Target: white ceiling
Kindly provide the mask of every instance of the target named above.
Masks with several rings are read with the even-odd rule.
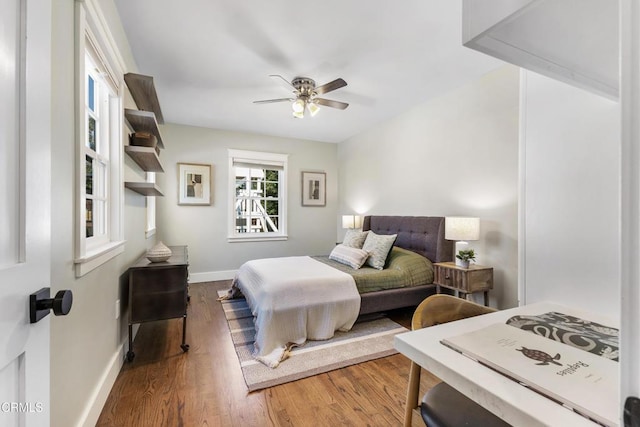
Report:
[[[461,0],[361,0],[357,1],[331,0],[318,1],[298,0],[115,0],[140,73],[153,76],[166,122],[330,142],[340,142],[433,97],[441,95],[474,79],[501,65],[500,61],[461,46]],[[342,76],[348,86],[326,94],[322,97],[350,103],[345,111],[324,107],[314,118],[294,119],[289,103],[253,104],[254,100],[290,97],[290,89],[268,74],[280,74],[289,80],[296,76],[310,77],[320,85]]]

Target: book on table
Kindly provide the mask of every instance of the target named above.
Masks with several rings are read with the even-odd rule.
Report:
[[[498,323],[471,332],[447,338],[440,341],[445,345],[459,352],[586,417],[607,426],[617,426],[619,414],[618,395],[619,391],[618,370],[618,363],[610,359],[503,323]]]

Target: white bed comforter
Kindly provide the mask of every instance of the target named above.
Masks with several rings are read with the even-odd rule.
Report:
[[[331,338],[336,330],[347,331],[351,329],[358,315],[360,307],[360,298],[353,277],[307,256],[252,260],[242,265],[236,275],[233,286],[238,288],[245,297],[254,317],[256,332],[253,357],[274,369],[286,356],[286,349],[293,343],[300,345],[307,340],[323,340]]]

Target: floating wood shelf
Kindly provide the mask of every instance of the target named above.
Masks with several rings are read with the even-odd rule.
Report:
[[[130,109],[125,109],[125,117],[131,129],[137,132],[149,132],[154,134],[157,138],[157,144],[160,148],[164,148],[163,142],[156,119],[155,114],[149,111],[141,111]]]
[[[156,185],[155,183],[145,182],[125,182],[125,187],[129,189],[145,196],[165,196]]]
[[[128,73],[124,75],[124,79],[137,106],[141,110],[154,112],[158,124],[164,124],[164,121],[154,84],[153,77],[134,73]]]
[[[140,167],[143,171],[152,172],[164,172],[155,148],[129,145],[124,147],[125,151]]]

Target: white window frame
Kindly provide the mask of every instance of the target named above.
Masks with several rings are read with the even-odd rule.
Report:
[[[124,63],[104,18],[95,0],[75,1],[76,16],[76,112],[76,227],[75,264],[77,277],[83,276],[124,251],[123,214],[123,201],[124,193],[122,181],[123,105],[124,84],[123,77]],[[85,136],[87,132],[85,116],[86,80],[86,69],[85,56],[91,51],[91,56],[99,69],[101,82],[108,90],[109,95],[107,105],[103,106],[108,114],[108,129],[101,130],[108,133],[108,153],[98,153],[104,156],[108,166],[105,180],[100,184],[106,187],[106,209],[103,217],[106,234],[97,238],[86,237],[86,153]]]
[[[284,154],[228,149],[228,156],[228,242],[245,242],[268,241],[287,240],[287,205],[288,193],[287,189],[288,175],[288,155]],[[280,178],[278,187],[279,191],[279,214],[280,218],[278,226],[278,232],[250,233],[238,233],[235,226],[236,212],[235,213],[236,194],[235,183],[236,185],[235,163],[248,163],[265,166],[276,166],[280,169]]]

